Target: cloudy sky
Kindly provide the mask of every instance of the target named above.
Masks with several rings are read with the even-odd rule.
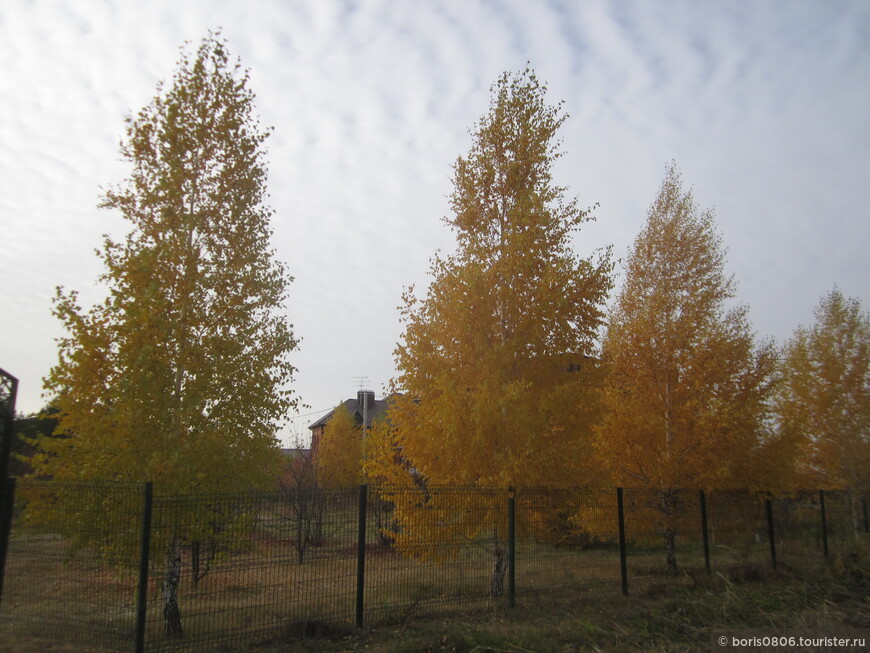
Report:
[[[275,249],[295,277],[287,316],[302,339],[295,388],[309,407],[293,422],[298,432],[341,399],[354,396],[361,376],[380,394],[394,373],[392,350],[401,334],[397,310],[403,286],[425,287],[430,255],[453,249],[453,235],[440,219],[447,214],[452,162],[470,148],[469,130],[488,106],[490,85],[502,71],[532,66],[548,84],[551,102],[563,100],[570,117],[561,134],[566,154],[556,169],[557,180],[595,210],[597,221],[579,233],[575,244],[581,255],[609,245],[623,257],[643,223],[669,160],[675,159],[701,207],[714,207],[733,273],[758,335],[784,341],[835,284],[870,307],[870,39],[870,2],[860,1],[711,2],[386,1],[275,0],[223,1],[3,0],[0,11],[0,366],[20,379],[18,410],[37,411],[44,403],[40,381],[56,360],[55,338],[63,334],[50,312],[55,285],[79,290],[85,304],[102,298],[96,250],[104,233],[123,235],[126,225],[117,213],[96,209],[102,188],[119,182],[128,171],[117,154],[125,117],[152,99],[158,81],[170,79],[184,41],[197,42],[211,29],[221,28],[231,51],[249,69],[262,122],[275,128],[268,143]]]

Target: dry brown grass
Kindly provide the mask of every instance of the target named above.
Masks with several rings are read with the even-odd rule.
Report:
[[[289,543],[263,529],[246,549],[218,556],[210,572],[195,586],[187,573],[178,592],[185,632],[184,644],[208,651],[284,635],[327,634],[326,642],[353,636],[356,581],[356,548],[340,538],[309,550],[302,565]],[[112,567],[85,552],[70,558],[65,542],[56,536],[19,534],[12,541],[0,614],[0,651],[133,650],[136,572],[122,567]],[[505,615],[506,599],[489,597],[492,557],[484,543],[459,547],[453,556],[422,560],[376,545],[368,547],[366,561],[366,625],[411,624],[445,615]],[[517,592],[525,614],[533,603],[560,605],[561,596],[583,601],[621,600],[618,552],[613,548],[560,548],[529,540],[517,544]],[[685,570],[677,579],[663,578],[663,552],[653,548],[630,548],[629,569],[632,600],[709,585],[697,542],[683,541],[679,554]],[[715,569],[739,573],[770,568],[767,541],[742,538],[728,544],[718,541],[711,552]],[[150,650],[157,650],[163,642],[159,568],[153,567],[149,579],[147,637]],[[822,559],[814,544],[790,543],[781,556],[781,567],[803,568],[807,561]],[[724,586],[713,588],[721,594],[724,608],[735,609]]]

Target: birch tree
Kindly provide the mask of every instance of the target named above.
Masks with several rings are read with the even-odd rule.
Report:
[[[822,298],[815,311],[815,323],[810,327],[800,326],[782,350],[782,381],[776,403],[778,419],[785,436],[797,442],[799,451],[799,463],[804,483],[831,488],[846,488],[854,492],[870,493],[870,319],[857,299],[846,297],[836,288]]]
[[[424,298],[418,299],[413,288],[405,290],[401,318],[405,328],[401,343],[396,347],[397,390],[403,393],[389,410],[394,442],[384,447],[380,467],[395,467],[396,456],[389,451],[401,451],[400,470],[412,470],[417,481],[502,488],[589,482],[586,464],[590,460],[590,419],[595,407],[590,390],[595,365],[585,365],[595,348],[596,333],[603,320],[603,305],[611,285],[609,249],[582,258],[573,251],[579,227],[593,218],[564,188],[554,183],[553,168],[562,153],[557,133],[567,117],[561,106],[546,103],[546,88],[531,69],[513,75],[504,73],[492,87],[490,107],[472,133],[469,155],[457,158],[453,171],[452,215],[444,219],[457,238],[457,250],[448,256],[436,254],[430,268],[431,282]],[[378,469],[378,461],[370,461],[368,473],[376,477],[395,478],[389,469]],[[476,520],[456,528],[478,530],[483,520]],[[417,482],[406,474],[399,476],[410,483]],[[497,554],[496,568],[505,567]]]
[[[36,473],[60,480],[101,479],[120,481],[153,481],[156,493],[213,493],[265,487],[278,454],[275,435],[281,421],[298,403],[290,385],[295,370],[289,357],[298,344],[285,314],[288,285],[292,280],[270,246],[272,210],[267,206],[265,142],[270,132],[259,125],[247,71],[231,59],[220,35],[210,34],[192,54],[185,48],[170,85],[159,85],[155,99],[128,120],[120,151],[132,172],[118,186],[106,191],[100,207],[117,211],[127,221],[128,235],[119,241],[107,236],[98,254],[106,269],[99,279],[108,290],[106,299],[87,310],[79,305],[76,292],[58,288],[53,310],[68,332],[59,342],[59,360],[44,383],[59,411],[59,430],[69,437],[46,443]],[[184,532],[181,514],[170,532],[154,533],[166,553],[166,575],[162,582],[166,634],[178,637],[183,631],[177,599],[182,543],[196,535]],[[99,520],[97,513],[81,517]]]
[[[362,481],[363,446],[361,429],[344,403],[338,403],[330,420],[327,424],[319,445],[315,462],[318,485],[325,488],[352,488]]]
[[[577,464],[589,443],[577,415],[584,410],[586,375],[568,373],[569,366],[583,363],[594,350],[596,333],[603,320],[603,304],[611,286],[609,250],[585,259],[573,253],[573,236],[592,216],[553,181],[552,167],[562,153],[556,135],[567,116],[560,107],[546,104],[546,88],[529,69],[515,75],[503,74],[493,86],[490,107],[473,132],[471,151],[455,163],[450,217],[444,219],[456,235],[458,247],[454,255],[434,257],[430,273],[433,279],[424,300],[419,300],[411,288],[405,292],[402,313],[404,336],[396,351],[399,387],[404,393],[390,413],[406,459],[433,482],[509,486],[576,481]]]
[[[617,484],[654,490],[663,522],[669,572],[676,572],[674,515],[678,488],[746,487],[771,436],[768,432],[771,389],[776,355],[770,342],[756,346],[744,306],[727,307],[735,296],[735,282],[725,271],[725,254],[712,211],[699,211],[691,191],[685,191],[676,165],[671,164],[626,262],[624,284],[611,311],[602,351],[608,375],[603,395],[604,417],[598,433],[598,456],[609,465]]]

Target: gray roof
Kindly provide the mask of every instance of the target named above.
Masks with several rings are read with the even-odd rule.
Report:
[[[386,413],[387,407],[391,397],[387,397],[382,399],[374,399],[374,392],[368,391],[360,391],[356,399],[349,399],[342,402],[359,426],[363,424],[363,406],[364,394],[368,392],[368,398],[366,414],[366,428],[370,428],[373,422],[379,419]],[[325,415],[310,425],[308,429],[313,429],[321,426],[325,426],[331,419],[334,414],[334,410],[331,410]]]

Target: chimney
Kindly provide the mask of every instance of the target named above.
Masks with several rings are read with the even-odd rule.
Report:
[[[369,426],[371,419],[371,415],[374,409],[375,403],[375,395],[374,391],[368,390],[359,390],[357,397],[359,408],[363,417],[363,425],[364,429]]]

